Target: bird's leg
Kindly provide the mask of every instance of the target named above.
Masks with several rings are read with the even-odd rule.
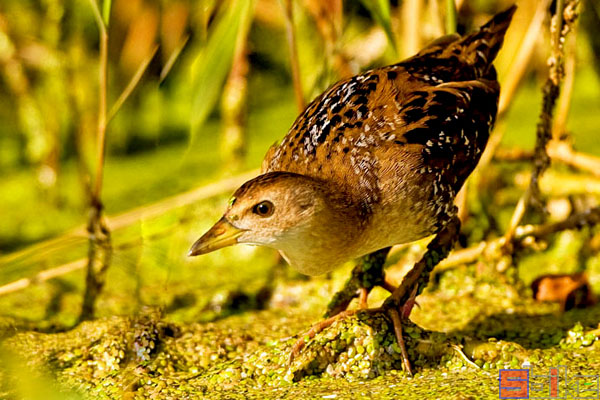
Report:
[[[355,297],[359,297],[359,309],[367,309],[368,305],[367,302],[368,294],[374,286],[380,285],[384,285],[384,278],[383,267],[390,248],[385,248],[362,257],[353,270],[351,276],[340,291],[336,293],[327,308],[325,315],[325,319],[312,326],[308,331],[297,340],[292,349],[290,357],[290,364],[301,351],[309,340],[338,320],[348,317],[355,314],[358,310],[346,310],[349,304]],[[379,309],[373,309],[374,312]]]
[[[369,254],[362,257],[354,268],[351,276],[346,282],[341,290],[336,293],[327,307],[325,318],[331,317],[347,309],[348,305],[355,297],[359,296],[359,308],[366,308],[366,301],[369,293],[373,287],[384,284],[384,278],[383,267],[390,248],[388,247]]]
[[[408,318],[414,306],[420,306],[416,301],[416,293],[419,286],[415,286],[411,295],[409,299],[402,307],[402,311],[401,315],[404,319]],[[380,285],[383,289],[387,290],[390,294],[394,292],[397,288],[394,284],[389,281],[386,276],[383,281]]]
[[[456,216],[452,216],[442,229],[427,246],[427,251],[423,256],[407,274],[403,278],[400,284],[388,299],[385,300],[384,306],[395,304],[405,304],[412,296],[416,297],[426,288],[430,278],[430,275],[434,267],[449,254],[458,236],[460,225],[460,221]]]
[[[416,302],[416,298],[419,285],[415,285],[411,294],[408,300],[402,305],[401,310],[401,315],[403,319],[408,319],[412,310],[416,304],[418,307],[418,303]]]
[[[454,214],[449,217],[448,221],[429,244],[428,249],[421,259],[415,265],[404,277],[401,283],[385,301],[382,307],[389,315],[393,322],[395,335],[402,352],[403,364],[406,371],[411,374],[410,362],[408,358],[402,334],[401,319],[398,317],[401,310],[403,318],[408,318],[414,304],[414,300],[427,286],[432,271],[435,266],[448,255],[457,239],[460,228],[460,221]]]
[[[360,309],[364,309],[368,308],[368,299],[369,291],[366,287],[361,287],[358,292],[358,308]]]
[[[392,321],[395,335],[401,351],[401,355],[403,368],[408,374],[412,376],[413,374],[406,347],[404,340],[403,341],[402,324],[401,319],[397,310],[392,307],[388,312]],[[397,339],[400,338],[400,340]]]

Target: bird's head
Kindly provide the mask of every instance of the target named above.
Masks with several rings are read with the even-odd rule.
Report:
[[[345,215],[340,215],[339,210],[344,208],[343,204],[333,204],[338,196],[333,196],[321,181],[302,175],[286,172],[271,172],[259,176],[243,184],[234,194],[222,218],[192,246],[189,255],[194,256],[208,253],[224,247],[240,243],[262,245],[289,252],[308,245],[318,247],[326,239],[320,236],[328,236],[335,231],[332,226]]]

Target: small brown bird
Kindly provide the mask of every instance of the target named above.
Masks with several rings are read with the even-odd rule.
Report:
[[[189,254],[194,256],[239,243],[268,246],[278,250],[290,264],[304,274],[313,275],[323,274],[352,259],[362,257],[362,265],[377,263],[380,271],[390,246],[413,241],[437,233],[424,257],[406,277],[398,288],[393,288],[382,279],[375,281],[393,293],[383,306],[393,321],[397,338],[403,349],[402,333],[398,311],[425,287],[431,270],[451,249],[460,225],[453,202],[457,193],[478,162],[495,120],[500,89],[492,63],[502,44],[516,6],[495,16],[477,31],[463,37],[452,35],[438,39],[412,57],[395,65],[374,69],[335,84],[312,102],[297,119],[283,140],[269,150],[263,162],[261,175],[245,183],[235,192],[223,217],[192,246]],[[357,287],[363,306],[370,287]],[[404,356],[406,368],[410,371],[408,360]],[[319,330],[328,322],[319,324]]]

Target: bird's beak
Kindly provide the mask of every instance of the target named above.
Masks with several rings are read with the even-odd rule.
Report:
[[[235,227],[223,216],[216,224],[199,239],[194,243],[187,256],[195,256],[204,254],[229,246],[233,245],[238,243],[237,238],[245,231]]]

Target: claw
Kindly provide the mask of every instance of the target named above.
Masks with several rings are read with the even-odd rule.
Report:
[[[403,319],[408,319],[412,310],[413,309],[415,305],[420,306],[416,301],[416,296],[418,288],[417,284],[413,289],[413,290],[408,301],[401,307],[401,315]]]

